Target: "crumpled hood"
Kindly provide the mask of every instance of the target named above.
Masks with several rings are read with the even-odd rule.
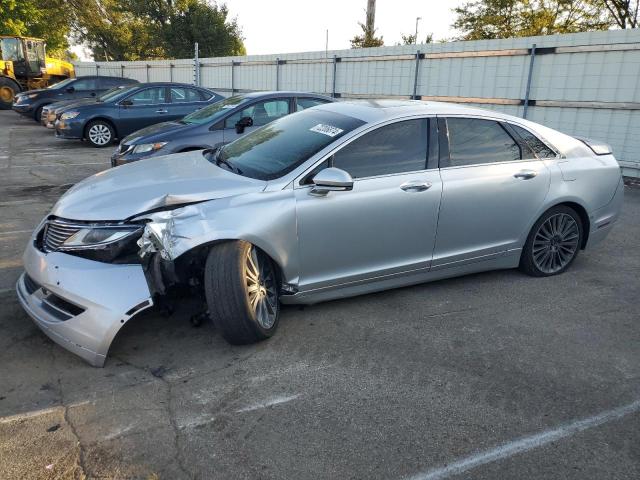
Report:
[[[151,143],[164,140],[165,134],[171,134],[172,138],[175,133],[193,129],[195,125],[181,123],[174,121],[169,122],[164,122],[148,126],[131,134],[123,139],[122,143],[129,145],[134,144]]]
[[[241,176],[216,166],[204,158],[201,150],[152,158],[103,171],[80,182],[65,193],[53,207],[52,214],[66,219],[75,220],[101,221],[108,220],[116,221],[123,220],[144,212],[162,207],[215,199],[264,190],[266,182]]]

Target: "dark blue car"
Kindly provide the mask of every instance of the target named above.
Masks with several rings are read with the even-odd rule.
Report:
[[[232,141],[283,116],[318,105],[335,101],[331,97],[305,92],[275,91],[277,92],[253,92],[236,95],[192,113],[177,121],[159,123],[135,132],[121,140],[120,144],[112,156],[112,167],[150,157],[201,149],[214,148]]]
[[[56,137],[62,138],[87,140],[94,147],[105,147],[117,138],[123,138],[132,132],[156,123],[178,119],[194,111],[223,99],[223,97],[210,90],[192,85],[166,82],[158,82],[126,87],[103,96],[97,102],[72,105],[59,112],[55,124]]]

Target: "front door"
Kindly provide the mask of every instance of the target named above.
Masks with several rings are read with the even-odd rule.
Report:
[[[310,174],[295,190],[301,274],[299,284],[302,291],[364,280],[412,270],[428,269],[432,256],[442,186],[438,169],[427,169],[428,119],[415,119],[398,122],[380,127],[361,136],[337,151],[323,166],[333,166],[349,172],[354,179],[353,191],[330,192],[324,197],[311,196]]]
[[[546,167],[520,139],[516,139],[498,122],[486,119],[455,117],[446,118],[449,142],[449,153],[448,164],[441,165],[441,175],[443,186],[437,236],[433,260],[433,269],[458,265],[498,256],[509,250],[519,248],[536,214],[542,206],[549,188],[550,176]]]

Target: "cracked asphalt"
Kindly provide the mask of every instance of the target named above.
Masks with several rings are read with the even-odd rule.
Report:
[[[21,253],[32,229],[72,183],[108,167],[109,149],[97,150],[77,142],[56,141],[51,132],[11,112],[1,111],[0,120],[0,478],[5,479],[255,479],[401,479],[405,478],[506,479],[640,479],[640,414],[637,408],[604,417],[597,415],[640,400],[640,187],[626,188],[623,218],[603,245],[581,253],[568,273],[547,279],[533,279],[514,271],[491,272],[300,308],[284,307],[279,333],[269,341],[245,347],[229,346],[211,326],[191,327],[189,317],[196,307],[185,299],[171,317],[154,310],[129,323],[115,341],[104,369],[93,368],[44,337],[18,305],[13,286],[21,270]],[[536,436],[545,440],[525,450],[517,450],[515,440]],[[446,468],[466,464],[464,472]],[[560,428],[564,436],[545,433]]]

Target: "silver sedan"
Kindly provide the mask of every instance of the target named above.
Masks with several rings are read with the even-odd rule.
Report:
[[[67,192],[35,231],[24,253],[25,272],[18,281],[17,292],[23,307],[52,339],[97,366],[103,365],[112,340],[124,324],[181,285],[188,285],[202,296],[203,308],[227,340],[235,344],[259,341],[272,336],[277,328],[281,303],[311,303],[494,269],[519,268],[527,274],[540,277],[563,273],[581,251],[604,239],[618,218],[624,192],[620,168],[606,143],[577,139],[523,119],[480,109],[430,102],[371,101],[331,103],[286,116],[219,149],[157,157],[116,168],[85,179]]]

